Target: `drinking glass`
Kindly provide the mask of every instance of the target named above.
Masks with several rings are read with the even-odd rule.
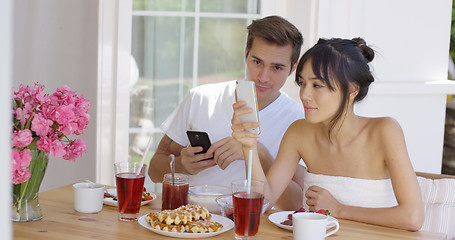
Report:
[[[116,181],[117,191],[118,206],[119,214],[119,219],[123,221],[135,221],[137,220],[141,204],[146,168],[145,163],[140,170],[138,175],[136,175],[140,167],[140,163],[134,162],[118,162],[114,164]]]
[[[256,239],[256,235],[258,231],[262,210],[264,199],[263,192],[264,194],[264,182],[252,180],[250,189],[248,189],[247,180],[238,180],[231,182],[231,187],[232,191],[234,212],[235,232],[235,239],[241,240],[250,239]]]
[[[188,204],[189,179],[187,175],[178,173],[174,173],[174,179],[173,176],[170,172],[164,175],[163,181],[162,200],[162,211],[167,209],[172,210],[184,205]]]

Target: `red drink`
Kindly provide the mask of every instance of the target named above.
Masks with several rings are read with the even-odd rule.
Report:
[[[261,193],[255,193],[253,192],[249,194],[245,192],[237,192],[233,194],[234,219],[235,225],[235,231],[236,235],[243,236],[254,236],[257,234],[262,210],[263,201],[264,197]]]
[[[171,210],[175,209],[183,205],[189,204],[188,203],[188,198],[189,184],[187,183],[179,183],[175,182],[173,187],[173,182],[164,182],[163,184],[162,201],[162,210],[170,209]]]
[[[140,209],[143,189],[145,177],[142,174],[137,176],[135,173],[116,173],[116,178],[118,205],[119,213],[123,216],[121,220],[135,220],[134,215],[138,213]],[[128,214],[132,214],[131,219],[129,219]]]

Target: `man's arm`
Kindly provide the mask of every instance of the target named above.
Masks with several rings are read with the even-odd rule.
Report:
[[[303,167],[299,164],[292,180],[287,187],[276,203],[274,207],[280,210],[296,210],[303,206],[303,188],[300,186],[303,186]],[[267,173],[273,162],[273,158],[265,146],[258,141],[257,147],[258,145],[258,150],[259,158],[265,174]]]
[[[180,152],[184,147],[176,143],[166,135],[164,135],[161,140],[157,149],[150,161],[148,173],[152,181],[156,183],[158,182],[162,182],[164,174],[170,172],[169,157],[170,154],[174,154],[176,156],[175,165],[176,172],[183,173],[187,173],[185,169],[182,167],[180,159]]]
[[[152,181],[156,183],[161,182],[165,173],[170,173],[169,157],[170,153],[175,155],[175,168],[176,172],[180,173],[191,174],[195,174],[205,169],[214,165],[214,160],[199,161],[206,158],[204,154],[196,154],[201,151],[202,151],[202,147],[185,147],[178,144],[166,135],[164,135],[154,155],[150,161],[148,173]]]

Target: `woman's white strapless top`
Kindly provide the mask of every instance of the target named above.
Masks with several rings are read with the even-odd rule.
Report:
[[[341,204],[353,206],[376,208],[397,206],[397,202],[393,190],[390,178],[388,179],[374,180],[355,178],[340,176],[333,176],[309,173],[306,168],[304,174],[303,204],[304,208],[308,209],[305,194],[309,187],[315,185],[325,189],[329,191],[335,199],[337,199]]]

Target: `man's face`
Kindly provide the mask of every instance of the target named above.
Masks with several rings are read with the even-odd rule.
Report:
[[[290,44],[285,46],[279,46],[275,44],[271,44],[260,38],[253,39],[252,47],[248,55],[246,49],[245,51],[247,71],[247,79],[255,82],[256,87],[256,91],[259,109],[261,109],[267,106],[275,100],[280,95],[279,91],[284,84],[287,78],[295,68],[291,64],[292,47]]]

